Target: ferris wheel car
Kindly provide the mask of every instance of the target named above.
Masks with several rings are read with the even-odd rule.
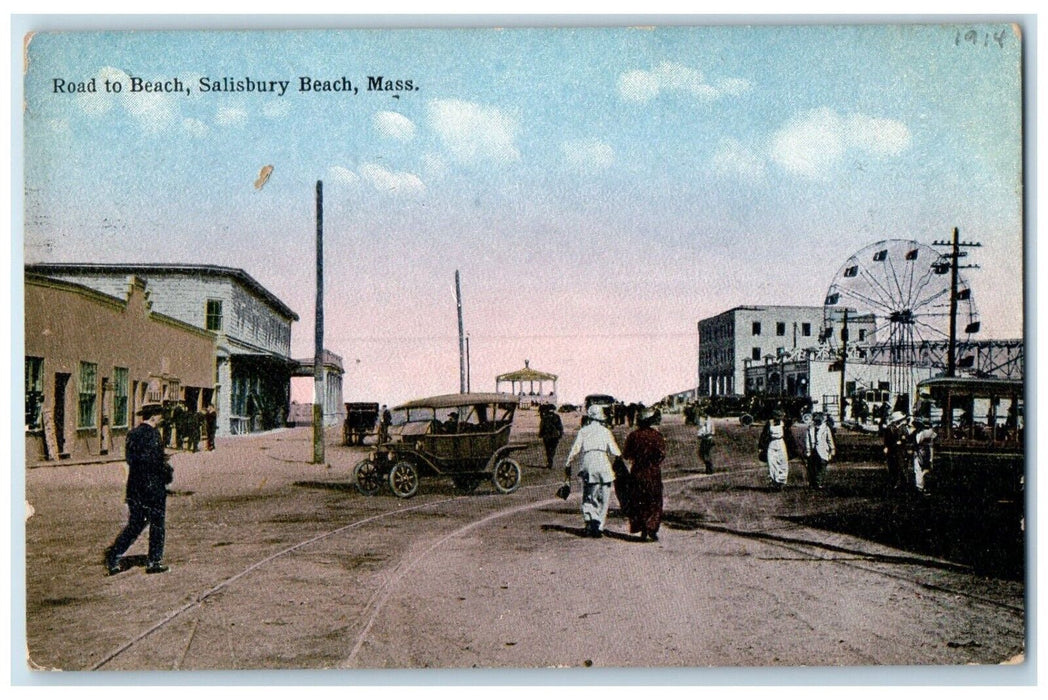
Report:
[[[511,457],[512,453],[528,448],[527,444],[510,444],[513,419],[518,403],[517,396],[501,393],[465,393],[437,396],[410,401],[392,409],[392,419],[386,440],[378,445],[354,473],[358,488],[365,496],[377,493],[380,483],[386,483],[396,497],[409,498],[417,494],[422,478],[449,476],[458,491],[469,494],[487,481],[500,493],[509,494],[518,488],[522,479],[521,465]]]

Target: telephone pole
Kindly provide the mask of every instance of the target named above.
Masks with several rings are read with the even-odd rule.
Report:
[[[848,309],[845,307],[841,335],[842,342],[840,360],[840,391],[839,414],[839,421],[843,425],[845,414],[846,390],[846,378],[847,346],[849,337],[848,324]]]
[[[455,270],[455,286],[458,322],[459,347],[460,361],[460,393],[467,393],[467,388],[465,350],[464,329],[462,311],[462,306],[459,271]]]
[[[978,265],[959,265],[959,259],[967,256],[969,252],[959,250],[963,247],[982,247],[980,242],[963,242],[959,240],[959,229],[955,227],[952,233],[952,241],[934,241],[933,246],[950,246],[949,259],[949,266],[951,275],[949,316],[949,338],[948,343],[946,377],[955,377],[956,371],[957,302],[970,294],[970,289],[959,290],[959,269],[969,269],[978,268]],[[969,327],[968,332],[974,332]]]
[[[325,463],[323,413],[326,394],[324,384],[323,345],[323,196],[322,181],[318,180],[316,184],[316,288],[315,321],[314,380],[313,427],[313,464]]]

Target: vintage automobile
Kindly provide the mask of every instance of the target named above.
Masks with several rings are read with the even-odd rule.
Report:
[[[343,426],[343,441],[345,445],[363,445],[365,436],[374,432],[379,415],[379,404],[366,402],[345,402],[346,416]]]
[[[1006,500],[1022,504],[1025,478],[1023,382],[1019,380],[976,378],[935,378],[919,382],[917,389],[918,399],[914,415],[929,425],[936,433],[931,470],[927,476],[928,490],[935,492],[949,492],[989,500]]]
[[[583,413],[585,414],[592,405],[599,405],[603,407],[606,418],[610,422],[612,418],[612,413],[616,400],[613,396],[605,394],[590,394],[584,398]],[[584,414],[582,419],[583,423],[587,422],[586,416]]]
[[[465,393],[438,396],[410,401],[394,408],[387,439],[378,445],[369,457],[355,465],[354,474],[357,487],[362,494],[375,495],[386,483],[397,497],[410,498],[417,493],[421,477],[441,476],[450,477],[456,488],[468,494],[485,481],[490,481],[498,493],[510,494],[521,484],[522,472],[520,464],[511,457],[512,453],[528,448],[527,444],[509,443],[518,398],[512,394],[492,393]]]

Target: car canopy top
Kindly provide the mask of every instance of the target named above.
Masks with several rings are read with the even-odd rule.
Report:
[[[515,406],[519,403],[518,397],[512,394],[500,393],[460,393],[456,394],[449,394],[413,400],[397,406],[394,410],[417,408],[432,408],[436,409],[467,406],[479,404],[511,404]]]

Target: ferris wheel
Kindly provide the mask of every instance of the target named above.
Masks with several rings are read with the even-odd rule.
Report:
[[[912,240],[890,239],[869,245],[852,255],[839,269],[827,292],[824,304],[824,325],[823,338],[833,349],[842,345],[841,330],[846,320],[849,328],[848,343],[866,363],[888,365],[892,394],[911,394],[916,382],[917,371],[942,365],[950,335],[951,313],[951,261],[948,255]],[[955,340],[962,344],[979,330],[978,314],[970,286],[958,270],[955,324]]]

